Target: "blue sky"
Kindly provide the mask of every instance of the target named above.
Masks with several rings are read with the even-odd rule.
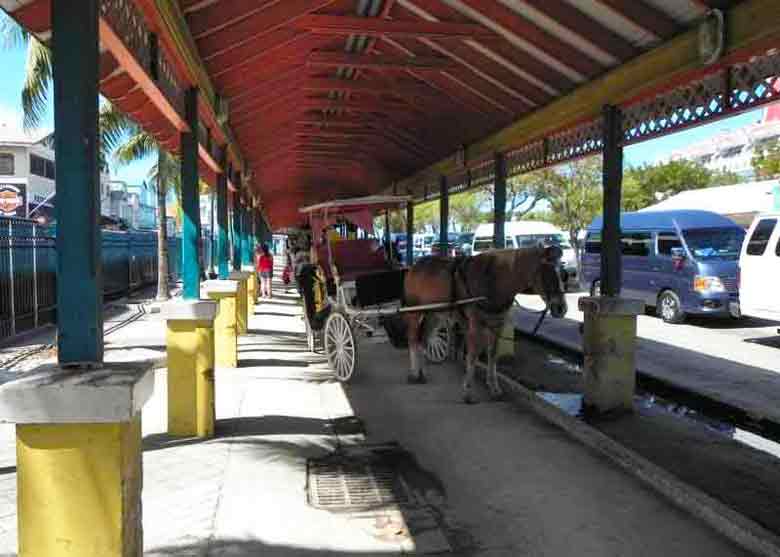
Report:
[[[703,139],[718,132],[738,128],[759,120],[761,116],[761,110],[747,112],[741,115],[657,139],[644,142],[627,148],[625,154],[625,164],[636,165],[655,162],[687,144]],[[0,79],[0,122],[9,125],[21,125],[20,91],[23,83],[25,64],[25,48],[16,48],[11,50],[0,50],[0,66],[3,70],[3,79]],[[112,167],[111,172],[116,178],[135,184],[145,180],[149,167],[153,164],[152,158],[121,168]],[[42,123],[42,127],[53,130],[53,110],[50,96],[49,109]]]

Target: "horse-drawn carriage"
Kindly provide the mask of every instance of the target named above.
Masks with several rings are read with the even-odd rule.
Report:
[[[298,277],[305,304],[306,331],[310,350],[314,351],[322,347],[339,381],[350,381],[357,367],[359,343],[388,341],[400,348],[406,343],[403,313],[433,311],[452,308],[453,304],[432,304],[428,306],[402,307],[405,269],[394,259],[391,247],[371,237],[374,217],[381,212],[404,207],[411,199],[403,196],[371,196],[329,202],[302,208],[301,212],[307,215],[312,235],[312,263],[301,270]],[[427,338],[425,354],[429,362],[438,363],[447,358],[452,346],[450,326],[444,320]],[[464,299],[458,305],[470,302]]]

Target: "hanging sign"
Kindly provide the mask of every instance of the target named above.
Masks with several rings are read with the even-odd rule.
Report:
[[[5,184],[0,184],[0,216],[9,217],[25,217],[25,189],[24,185]]]

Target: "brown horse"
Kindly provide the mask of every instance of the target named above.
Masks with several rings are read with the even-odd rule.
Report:
[[[498,337],[509,309],[518,293],[534,291],[542,297],[550,314],[556,318],[562,318],[567,310],[565,295],[558,269],[562,252],[558,246],[497,250],[457,260],[428,256],[416,262],[405,278],[404,306],[451,302],[477,297],[485,297],[484,301],[462,306],[454,314],[465,320],[466,340],[466,371],[463,387],[463,399],[468,403],[474,402],[472,388],[476,359],[482,351],[487,350],[488,361],[487,384],[493,398],[500,398],[503,394],[497,378],[495,356]],[[441,314],[406,313],[411,366],[408,378],[410,383],[425,383],[422,348],[427,337],[441,318]]]

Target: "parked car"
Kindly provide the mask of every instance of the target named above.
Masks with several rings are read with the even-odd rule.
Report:
[[[406,255],[406,251],[407,235],[404,233],[392,233],[391,236],[391,241],[397,245],[399,260],[400,264],[405,264]]]
[[[472,245],[474,237],[474,233],[470,232],[466,232],[459,235],[456,242],[456,249],[459,255],[471,255]]]
[[[442,250],[442,245],[438,237],[436,237],[431,247],[431,255],[444,255],[448,257],[454,257],[459,254],[457,241],[459,236],[457,233],[448,233],[448,241],[446,246],[446,250]]]
[[[414,234],[414,256],[415,260],[422,257],[431,255],[432,245],[437,237],[433,234]]]
[[[748,240],[743,244],[739,260],[739,305],[738,310],[741,314],[780,322],[780,291],[777,287],[780,271],[780,213],[756,215],[747,233]]]
[[[505,223],[505,248],[516,248],[527,247],[539,244],[552,245],[558,245],[563,251],[561,275],[566,287],[578,284],[577,255],[563,231],[550,223],[539,221],[514,221]],[[494,227],[492,223],[479,225],[474,235],[470,254],[475,255],[493,249],[493,243]]]
[[[621,214],[622,292],[626,297],[641,299],[649,306],[655,307],[657,315],[669,323],[680,323],[689,315],[730,316],[738,301],[737,263],[745,234],[744,230],[728,218],[711,212],[691,210],[687,211],[656,211]],[[581,272],[582,286],[593,294],[600,293],[600,269],[602,218],[598,216],[587,229]]]

